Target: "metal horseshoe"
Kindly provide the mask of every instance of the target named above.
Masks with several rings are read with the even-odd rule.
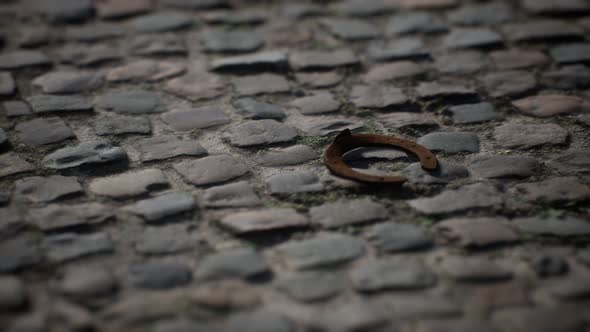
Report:
[[[400,148],[417,156],[423,169],[429,171],[433,171],[437,169],[438,161],[432,152],[423,146],[411,141],[393,137],[369,134],[352,134],[349,129],[345,129],[335,137],[334,141],[327,149],[324,154],[323,159],[326,166],[336,175],[361,182],[374,183],[402,184],[408,179],[401,176],[378,176],[361,173],[354,170],[342,160],[342,156],[347,152],[360,147],[391,147]]]

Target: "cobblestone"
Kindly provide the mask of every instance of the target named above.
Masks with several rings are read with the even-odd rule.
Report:
[[[28,145],[37,146],[55,143],[58,143],[71,138],[75,138],[74,134],[72,131],[60,117],[50,117],[48,118],[41,118],[19,123],[15,128],[21,141]]]

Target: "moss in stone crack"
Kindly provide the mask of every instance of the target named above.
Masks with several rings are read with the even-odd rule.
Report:
[[[298,144],[301,144],[310,146],[313,148],[322,148],[326,146],[332,142],[332,140],[331,136],[301,136],[297,141]]]

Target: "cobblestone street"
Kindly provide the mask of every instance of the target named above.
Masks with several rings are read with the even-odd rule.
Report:
[[[173,0],[0,0],[0,331],[193,332],[590,332],[590,66],[590,0],[355,0],[331,1]],[[321,156],[344,128],[359,133],[393,136],[414,141],[433,151],[440,164],[434,172],[425,171],[414,155],[388,148],[358,148],[342,157],[353,169],[372,175],[402,175],[408,179],[402,186],[360,183],[331,174]]]

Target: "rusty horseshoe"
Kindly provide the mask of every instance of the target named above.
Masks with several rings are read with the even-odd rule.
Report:
[[[342,177],[362,182],[375,183],[403,184],[408,178],[400,176],[377,176],[360,173],[354,170],[342,160],[342,156],[347,152],[360,147],[393,147],[400,148],[417,156],[423,169],[429,171],[435,171],[438,165],[438,161],[432,152],[423,146],[411,141],[393,137],[369,134],[352,134],[349,129],[345,129],[336,136],[333,142],[327,149],[324,154],[323,159],[326,166],[335,174]]]

